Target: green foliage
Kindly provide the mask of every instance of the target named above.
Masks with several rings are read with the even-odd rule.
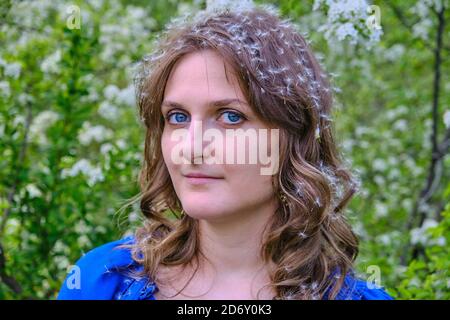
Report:
[[[450,250],[449,246],[445,244],[450,242],[450,204],[447,204],[445,209],[442,213],[442,219],[440,223],[434,227],[427,229],[427,232],[431,240],[445,239],[444,245],[432,245],[424,247],[425,253],[420,259],[414,260],[409,264],[405,272],[402,276],[398,288],[399,294],[406,299],[427,299],[431,298],[450,300],[450,277],[449,273],[450,267]],[[450,197],[450,183],[447,188],[445,196],[448,198]]]

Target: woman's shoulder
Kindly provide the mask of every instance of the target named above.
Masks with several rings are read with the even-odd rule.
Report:
[[[133,271],[138,271],[142,267],[133,260],[130,249],[122,246],[123,245],[133,244],[135,239],[132,235],[118,240],[107,243],[93,249],[82,256],[71,269],[63,283],[57,298],[61,300],[99,300],[122,299],[124,292],[131,296],[148,285],[148,279],[144,278],[140,279],[133,276]]]
[[[339,292],[336,297],[337,300],[394,300],[394,298],[386,292],[385,288],[372,282],[367,281],[357,277],[354,273],[349,273],[344,280],[344,284]]]

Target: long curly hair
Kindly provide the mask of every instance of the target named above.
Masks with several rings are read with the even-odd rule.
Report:
[[[289,20],[283,20],[274,7],[262,5],[246,10],[218,10],[174,19],[156,39],[154,52],[142,59],[135,81],[139,113],[146,130],[143,166],[139,174],[140,192],[131,202],[140,201],[140,208],[145,218],[142,226],[135,231],[135,242],[131,246],[133,259],[144,266],[141,273],[155,280],[159,266],[187,266],[200,258],[198,221],[187,215],[180,215],[182,205],[176,194],[163,158],[160,141],[164,127],[164,119],[160,110],[166,83],[175,63],[186,54],[207,49],[215,50],[236,72],[241,90],[255,113],[264,121],[280,128],[280,163],[278,172],[273,177],[273,187],[283,197],[266,227],[260,254],[266,262],[277,266],[270,273],[270,285],[276,294],[275,299],[334,299],[344,284],[344,277],[351,271],[358,252],[358,240],[346,218],[343,210],[358,188],[358,181],[348,169],[334,142],[332,120],[330,113],[332,105],[332,90],[327,76],[314,56],[306,40]]]

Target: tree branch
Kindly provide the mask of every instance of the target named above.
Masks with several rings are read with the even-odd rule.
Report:
[[[403,13],[400,9],[400,8],[396,6],[393,2],[394,1],[389,1],[385,0],[384,2],[387,6],[391,8],[395,15],[399,20],[403,26],[409,30],[411,30],[414,25],[420,20],[418,19],[413,22],[409,22]]]
[[[431,139],[432,149],[431,160],[426,183],[424,187],[421,191],[419,197],[414,206],[406,225],[406,231],[410,231],[414,227],[422,225],[427,216],[427,212],[423,210],[422,205],[428,202],[428,201],[439,184],[441,173],[437,174],[438,169],[442,170],[441,163],[449,147],[449,131],[448,129],[442,142],[438,143],[439,101],[440,93],[441,70],[442,60],[441,53],[443,46],[443,37],[445,24],[444,13],[444,6],[438,13],[438,28],[436,38],[434,73],[433,91],[432,118],[433,123]],[[401,264],[406,265],[410,251],[409,244],[407,244],[401,257]],[[413,249],[413,259],[420,253],[416,245]]]
[[[403,26],[410,31],[413,29],[414,25],[418,23],[420,21],[420,17],[414,21],[410,22],[406,17],[398,6],[391,1],[387,1],[385,0],[384,2],[387,6],[391,8],[394,14]],[[426,47],[430,48],[433,46],[428,41],[424,39],[419,40],[423,41]],[[429,10],[431,10],[438,15],[440,15],[432,5]],[[450,47],[442,47],[442,48],[447,50],[447,48],[450,49]]]
[[[22,289],[19,283],[12,277],[7,275],[5,270],[6,260],[4,254],[3,246],[0,243],[0,280],[16,294],[20,294],[22,291]]]

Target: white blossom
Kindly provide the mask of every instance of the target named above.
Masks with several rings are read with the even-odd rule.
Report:
[[[404,131],[408,129],[408,122],[404,119],[400,119],[396,121],[393,126],[394,128],[395,129],[399,131]]]
[[[6,97],[6,98],[10,96],[11,94],[11,92],[9,82],[5,81],[0,81],[0,96]]]
[[[68,254],[70,253],[70,249],[64,242],[59,239],[59,240],[56,241],[52,249],[52,252],[57,253],[64,254]]]
[[[87,0],[87,1],[93,8],[97,10],[101,9],[104,3],[104,0]]]
[[[409,110],[408,109],[407,107],[403,105],[399,105],[399,106],[386,112],[386,117],[388,120],[392,120],[395,119],[401,115],[407,114]]]
[[[134,85],[130,85],[124,89],[120,89],[115,85],[110,84],[104,89],[103,93],[106,99],[117,102],[117,103],[129,106],[135,106],[135,91]]]
[[[373,179],[375,183],[379,186],[385,186],[386,182],[384,177],[379,175],[376,175]]]
[[[104,155],[108,154],[111,150],[114,150],[114,146],[110,143],[104,143],[106,144],[102,144],[100,148],[100,153]]]
[[[375,216],[379,218],[382,218],[387,216],[388,214],[388,207],[383,203],[377,202],[375,205]]]
[[[61,50],[59,49],[52,54],[43,60],[40,66],[42,72],[47,73],[54,73],[58,72],[58,64],[61,59]]]
[[[415,37],[420,38],[426,40],[429,38],[429,31],[432,27],[433,24],[431,19],[427,18],[422,20],[415,24],[412,28],[412,33]]]
[[[379,41],[382,34],[382,29],[380,24],[377,28],[371,28],[366,24],[369,18],[368,11],[370,7],[366,0],[315,0],[312,9],[316,11],[322,8],[326,8],[327,22],[318,28],[318,32],[324,32],[324,37],[333,44],[334,37],[341,41],[349,37],[349,43],[354,44],[360,42],[364,44],[369,48]]]
[[[48,140],[45,133],[46,129],[58,120],[60,119],[60,115],[52,110],[47,110],[40,113],[34,118],[30,127],[30,137],[37,140],[41,144],[47,144]]]
[[[132,6],[128,6],[127,8],[127,12],[129,17],[136,20],[145,19],[147,15],[147,13],[143,8]]]
[[[444,246],[446,245],[446,240],[444,237],[432,238],[432,237],[428,230],[437,226],[438,222],[433,219],[425,219],[421,227],[412,229],[410,232],[410,237],[411,244],[435,245]]]
[[[25,188],[28,193],[29,193],[30,198],[37,198],[43,195],[42,194],[42,193],[38,187],[34,184],[30,183],[31,184],[27,184]]]
[[[97,111],[99,115],[109,120],[114,120],[118,119],[120,112],[118,108],[113,104],[108,101],[104,101],[102,102],[101,102]]]
[[[151,29],[156,25],[156,21],[153,17],[149,15],[148,11],[132,5],[123,6],[119,0],[111,0],[107,2],[109,8],[102,20],[100,27],[100,34],[99,41],[103,47],[100,57],[103,61],[113,64],[116,67],[126,67],[130,62],[128,57],[130,52],[136,52],[141,44],[148,41]],[[120,19],[116,18],[120,15]]]
[[[67,256],[62,255],[58,255],[54,257],[54,263],[57,267],[58,269],[63,270],[67,270],[67,269],[70,265],[69,258],[68,260]]]
[[[19,94],[17,98],[18,102],[22,105],[26,105],[27,103],[32,102],[34,101],[34,97],[31,95],[24,92],[23,92]]]
[[[78,245],[81,247],[90,247],[92,244],[89,238],[84,234],[85,235],[81,235],[77,240]]]
[[[129,86],[119,91],[117,95],[117,100],[118,102],[128,106],[134,107],[135,105],[135,89],[134,85],[129,85]]]
[[[21,67],[20,63],[14,62],[16,63],[6,64],[4,66],[4,74],[7,76],[17,79],[20,75],[21,71]]]
[[[78,234],[83,235],[81,234],[86,234],[92,231],[92,227],[87,224],[85,220],[79,220],[74,226],[74,231]]]
[[[391,235],[387,234],[382,234],[377,237],[377,241],[378,241],[383,244],[386,245],[391,245],[392,243],[392,239]]]
[[[446,110],[444,113],[443,119],[444,121],[445,126],[447,129],[450,128],[450,110]]]
[[[124,139],[120,139],[116,141],[117,146],[122,150],[124,150],[127,146],[127,145]]]
[[[80,173],[84,175],[88,178],[88,182],[89,186],[93,186],[96,182],[104,181],[104,176],[103,176],[101,168],[92,166],[90,162],[85,159],[81,159],[74,164],[71,168],[62,170],[61,175],[62,178],[73,177],[79,175]]]
[[[103,93],[106,99],[112,100],[116,98],[118,95],[120,91],[120,90],[116,85],[112,84],[110,84],[104,88]]]
[[[402,57],[405,52],[405,48],[404,45],[400,44],[394,44],[394,45],[384,51],[384,56],[387,60],[391,61],[395,61]]]
[[[344,40],[348,35],[350,38],[350,42],[354,44],[355,43],[357,42],[358,32],[353,24],[349,22],[338,25],[335,31],[337,37],[340,41]]]
[[[381,159],[378,158],[373,161],[372,166],[375,170],[379,171],[383,171],[386,170],[387,166],[385,161],[382,159]]]

